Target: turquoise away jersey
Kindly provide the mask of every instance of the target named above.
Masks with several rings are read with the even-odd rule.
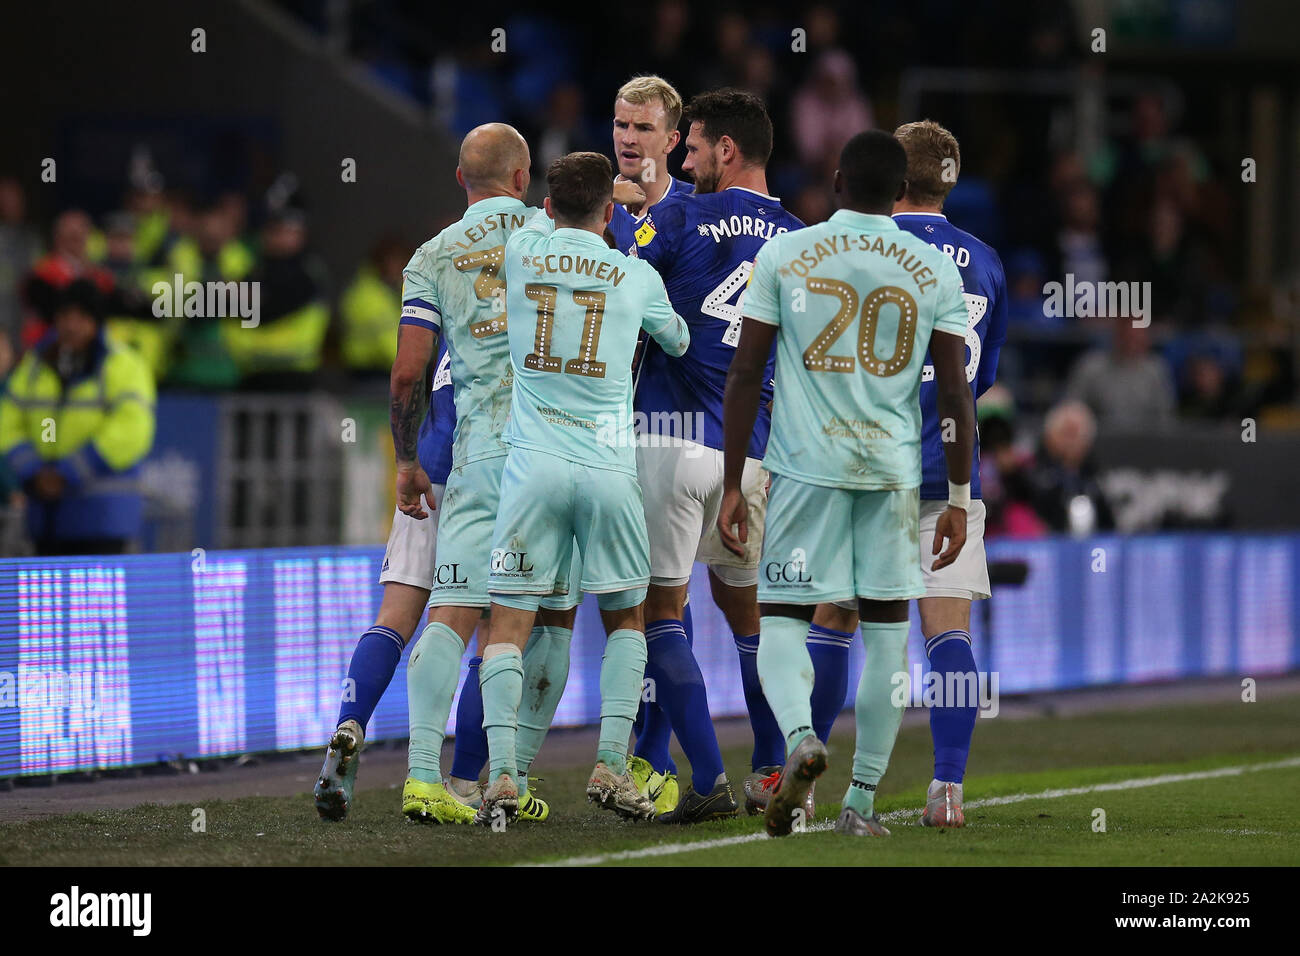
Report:
[[[453,468],[485,458],[504,456],[509,451],[501,437],[509,417],[512,389],[503,269],[506,240],[538,211],[511,197],[494,197],[471,204],[462,219],[419,247],[404,270],[401,323],[439,330],[448,350],[456,416],[452,455]]]
[[[635,438],[632,413],[632,363],[642,328],[669,354],[679,356],[687,350],[690,332],[669,302],[662,280],[650,265],[610,248],[600,236],[581,229],[555,228],[548,218],[541,217],[513,234],[506,246],[507,308],[512,318],[508,337],[514,377],[514,397],[506,438],[509,445],[538,450],[590,466],[636,475]]]
[[[900,227],[890,217],[839,210],[825,223],[772,237],[758,254],[744,305],[744,315],[778,327],[773,422],[764,464],[770,471],[816,485],[867,490],[911,489],[921,484],[921,414],[918,396],[924,362],[933,329],[964,337],[968,318],[960,274],[951,258]]]

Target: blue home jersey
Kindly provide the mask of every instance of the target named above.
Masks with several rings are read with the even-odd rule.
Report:
[[[963,280],[964,294],[969,315],[966,335],[967,353],[966,375],[976,399],[995,382],[999,352],[1006,339],[1008,312],[1006,282],[1002,264],[996,252],[974,236],[954,226],[941,214],[919,213],[901,213],[893,216],[900,228],[914,234],[953,259]],[[941,437],[933,366],[927,353],[919,396],[922,413],[922,499],[948,499],[947,470]],[[971,472],[972,497],[981,498],[979,471],[979,446],[977,433]]]
[[[639,217],[632,216],[623,206],[615,204],[614,214],[609,226],[610,231],[614,238],[618,250],[628,255],[636,255],[637,231],[644,221],[647,210]],[[671,197],[691,194],[694,188],[691,183],[670,177],[671,181],[659,203]],[[648,234],[642,232],[643,237]]]
[[[745,290],[759,249],[774,236],[802,228],[803,223],[784,209],[779,200],[738,186],[720,192],[673,197],[655,204],[637,229],[637,254],[660,272],[675,310],[689,325],[691,344],[682,358],[671,358],[653,342],[647,342],[637,387],[635,407],[638,419],[652,433],[674,433],[720,451],[723,446],[723,397],[727,373],[739,339]],[[765,452],[769,429],[775,348],[765,371],[762,399],[749,451],[750,457],[761,458]]]
[[[419,432],[417,455],[418,460],[433,484],[445,484],[451,468],[453,437],[456,420],[453,388],[451,382],[450,359],[445,342],[440,339],[438,356],[428,412]]]

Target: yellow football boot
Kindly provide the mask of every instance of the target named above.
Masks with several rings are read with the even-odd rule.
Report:
[[[447,790],[443,783],[430,784],[408,777],[404,785],[402,797],[402,813],[412,822],[438,824],[472,824],[475,818],[475,809],[455,799]]]

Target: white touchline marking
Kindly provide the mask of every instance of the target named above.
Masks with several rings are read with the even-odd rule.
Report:
[[[1300,756],[1267,763],[1224,767],[1210,770],[1132,779],[1072,788],[1056,788],[1033,793],[1022,793],[981,799],[964,804],[966,810],[1044,799],[1053,799],[1090,793],[1128,790],[1175,783],[1240,775],[1249,772],[1300,767]],[[693,842],[675,843],[596,855],[573,857],[557,861],[520,863],[515,865],[530,867],[592,866],[609,862],[665,856],[774,839],[762,832]],[[908,809],[889,812],[881,815],[882,822],[897,822],[920,816],[921,809]],[[834,823],[826,821],[808,827],[806,832],[833,831]]]

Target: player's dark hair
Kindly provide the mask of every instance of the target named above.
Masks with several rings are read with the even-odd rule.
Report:
[[[595,217],[612,198],[613,171],[609,159],[602,154],[594,152],[573,152],[553,161],[546,172],[552,213],[558,219],[574,223],[585,222]]]
[[[773,150],[773,126],[763,101],[752,93],[730,87],[697,94],[687,105],[684,115],[688,123],[701,122],[703,136],[712,144],[724,136],[731,137],[747,164],[765,166]]]
[[[889,214],[904,182],[907,170],[907,156],[903,146],[892,134],[878,130],[869,130],[857,134],[848,141],[841,152],[839,170],[845,205],[859,211],[884,214]]]

